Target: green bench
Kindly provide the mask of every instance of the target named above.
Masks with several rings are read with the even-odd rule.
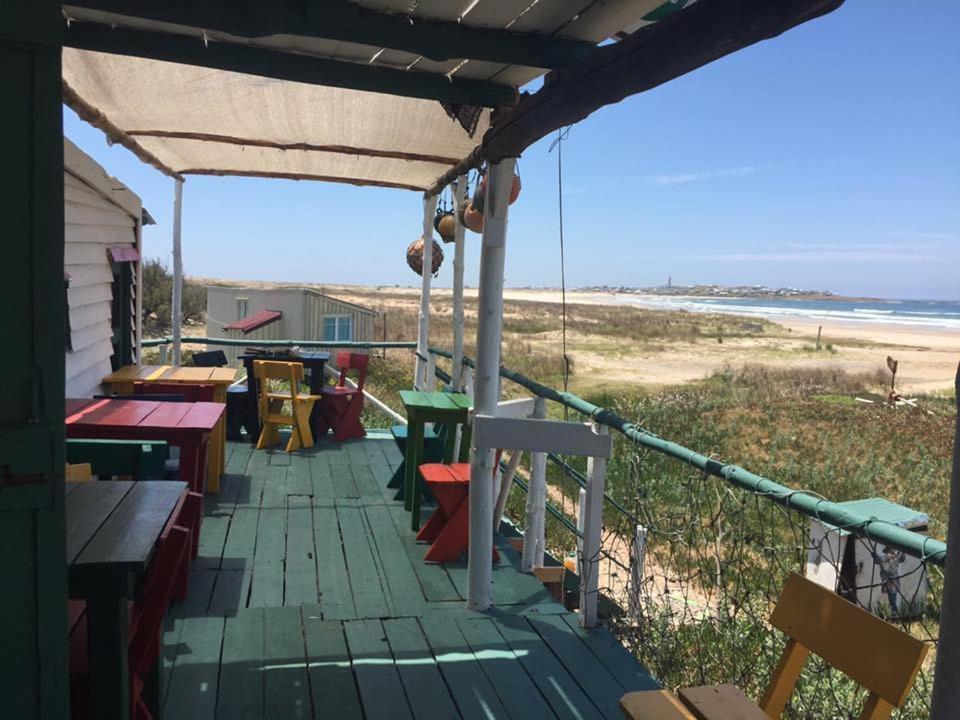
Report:
[[[99,439],[67,439],[66,444],[66,462],[71,463],[90,463],[93,476],[129,476],[136,480],[152,478],[157,479],[163,477],[166,463],[170,454],[169,447],[165,441],[150,441]]]

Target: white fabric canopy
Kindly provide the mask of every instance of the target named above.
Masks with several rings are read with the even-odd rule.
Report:
[[[173,63],[64,48],[63,55],[63,80],[85,101],[173,171],[301,177],[425,189],[476,146],[489,124],[489,110],[484,110],[473,138],[434,101],[291,82]],[[257,146],[263,144],[337,146],[337,151]],[[141,133],[186,133],[193,138],[150,136]],[[405,159],[377,155],[408,155]]]

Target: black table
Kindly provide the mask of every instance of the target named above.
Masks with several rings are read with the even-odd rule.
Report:
[[[187,483],[176,481],[123,481],[103,482],[92,481],[83,483],[66,483],[65,507],[69,597],[85,599],[87,617],[91,717],[100,720],[129,717],[128,635],[129,624],[128,602],[136,597],[139,585],[147,570],[162,531],[180,498],[187,489]],[[160,665],[159,657],[145,692],[158,698]]]
[[[247,402],[245,427],[248,433],[250,442],[255,444],[259,438],[261,428],[258,410],[258,388],[253,366],[254,361],[259,360],[285,362],[300,362],[309,373],[310,394],[320,395],[324,382],[324,366],[330,359],[330,352],[307,352],[297,355],[288,353],[264,355],[254,354],[245,354],[238,357],[243,361],[247,374]],[[318,402],[311,413],[311,426],[316,440],[320,413],[320,407]]]

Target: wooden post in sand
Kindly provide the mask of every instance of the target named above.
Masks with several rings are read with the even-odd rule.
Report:
[[[820,351],[821,347],[821,342],[822,326],[818,326],[818,332],[816,344],[816,351]]]
[[[953,454],[950,503],[947,529],[947,551],[944,569],[944,584],[931,711],[931,720],[945,720],[960,717],[960,687],[956,675],[960,662],[960,367],[959,365],[955,381],[957,409]]]

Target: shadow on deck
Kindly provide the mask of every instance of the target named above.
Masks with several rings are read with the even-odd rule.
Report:
[[[619,718],[618,699],[626,691],[657,687],[642,666],[602,627],[588,633],[577,627],[577,617],[555,602],[535,578],[520,572],[518,555],[503,542],[493,577],[494,611],[473,613],[466,609],[466,563],[435,565],[422,562],[426,546],[416,542],[405,512],[385,486],[401,458],[393,442],[381,437],[343,444],[324,443],[305,453],[256,451],[248,444],[229,444],[227,470],[219,495],[206,497],[199,556],[193,565],[188,599],[173,606],[164,635],[163,682],[164,716],[170,719],[345,718]]]

